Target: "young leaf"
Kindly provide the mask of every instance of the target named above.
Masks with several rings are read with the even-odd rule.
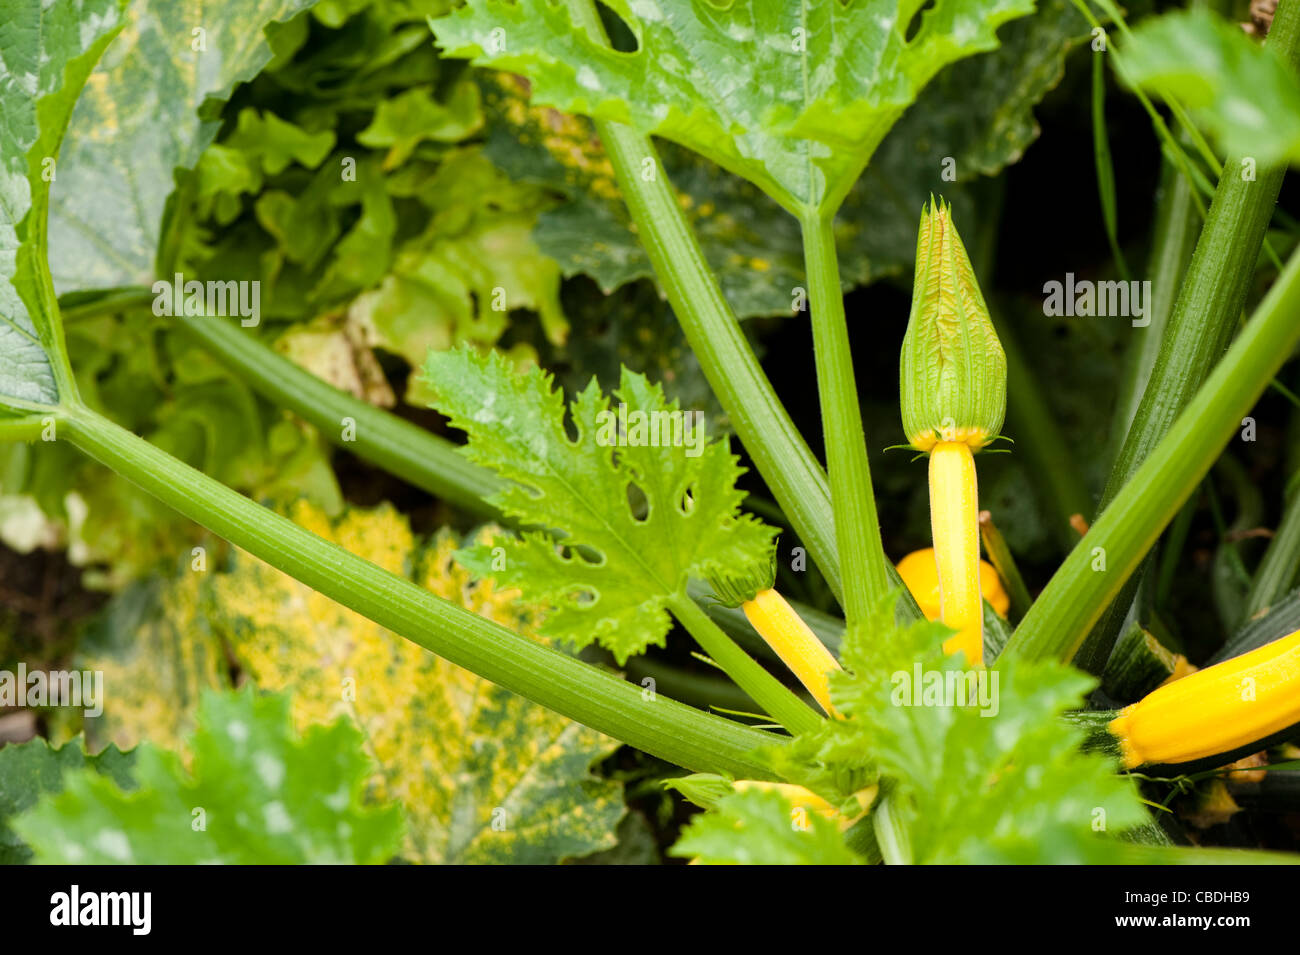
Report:
[[[229,658],[262,691],[291,690],[293,724],[301,729],[348,714],[363,732],[376,767],[367,782],[375,798],[403,803],[408,827],[402,855],[411,861],[430,864],[509,863],[551,864],[611,847],[625,807],[619,782],[594,777],[589,768],[615,751],[619,743],[506,691],[419,648],[262,563],[238,553],[221,573],[195,574],[187,567],[164,584],[144,615],[130,615],[131,599],[118,598],[111,609],[118,631],[87,665],[104,671],[106,684],[120,688],[107,701],[103,724],[92,728],[125,746],[146,739],[174,746],[192,721],[200,689],[222,685]],[[461,541],[445,530],[422,550],[404,517],[390,507],[348,511],[336,521],[302,501],[291,510],[295,521],[394,571],[411,573],[429,591],[525,633],[533,632],[529,612],[514,608],[515,593],[475,581],[452,558]]]
[[[33,852],[8,825],[14,817],[34,806],[43,795],[61,792],[64,784],[64,774],[76,770],[92,771],[112,779],[121,787],[128,788],[132,785],[130,771],[135,755],[112,746],[95,755],[88,754],[79,739],[54,749],[45,739],[38,738],[26,743],[7,745],[0,749],[0,865],[22,864],[30,861]]]
[[[127,28],[97,70],[77,105],[60,160],[50,210],[51,266],[59,292],[152,283],[163,229],[163,213],[176,170],[192,168],[219,128],[212,105],[226,100],[237,83],[252,79],[273,57],[268,35],[284,21],[312,5],[311,0],[228,0],[216,6],[197,0],[133,0],[126,11]]]
[[[815,812],[801,811],[778,792],[748,788],[719,798],[715,809],[696,816],[684,830],[682,837],[670,851],[672,855],[695,858],[706,864],[815,865],[846,865],[863,864],[865,860],[848,848],[836,824]]]
[[[106,45],[121,28],[123,0],[87,0],[83,3],[50,4],[41,0],[0,0],[0,127],[0,399],[14,399],[27,407],[55,405],[61,400],[51,359],[64,363],[45,259],[45,228],[50,186],[58,174],[59,143],[84,82]]]
[[[901,630],[894,626],[892,608],[885,606],[868,627],[847,633],[843,652],[846,674],[832,678],[832,697],[877,759],[880,772],[896,782],[892,798],[906,821],[915,862],[1096,862],[1114,859],[1117,834],[1148,820],[1133,786],[1106,757],[1081,753],[1082,731],[1058,718],[1062,710],[1078,706],[1095,680],[1057,662],[1035,664],[1011,657],[992,670],[971,672],[940,651],[943,639],[952,632],[940,624],[923,622]],[[964,707],[941,695],[930,696],[930,687],[954,685],[958,679],[983,681]]]
[[[490,501],[524,525],[545,528],[465,551],[465,565],[548,606],[541,632],[581,648],[597,640],[622,662],[653,644],[662,646],[671,622],[664,604],[684,591],[688,578],[767,561],[775,531],[738,511],[743,495],[734,485],[742,471],[726,441],[707,443],[702,415],[692,415],[665,401],[660,387],[625,369],[613,409],[594,379],[570,406],[576,440],[567,433],[563,395],[540,368],[519,375],[495,351],[485,356],[465,349],[428,355],[424,379],[435,395],[435,407],[468,434],[467,456],[513,481]]]
[[[1124,46],[1121,74],[1128,84],[1178,98],[1233,153],[1244,153],[1263,166],[1285,159],[1300,163],[1300,76],[1265,43],[1262,47],[1244,34],[1240,27],[1205,9],[1171,14],[1142,23]]]
[[[449,54],[519,73],[534,83],[534,101],[572,113],[629,123],[642,131],[676,141],[759,186],[788,210],[835,208],[886,133],[929,80],[947,63],[997,46],[996,27],[1033,10],[1032,0],[940,0],[921,14],[916,3],[891,0],[810,4],[796,0],[763,0],[719,6],[703,3],[666,5],[657,0],[614,0],[609,5],[630,28],[638,43],[635,53],[617,52],[573,23],[566,5],[543,0],[477,0],[432,25],[441,47]],[[918,14],[921,22],[910,40],[905,37]]]
[[[368,766],[361,733],[347,720],[312,728],[299,740],[291,730],[287,697],[258,695],[250,688],[238,693],[208,694],[200,704],[199,727],[191,742],[189,770],[179,755],[144,744],[136,752],[133,792],[124,792],[110,779],[86,769],[66,775],[64,789],[14,820],[14,829],[35,851],[35,862],[61,864],[298,864],[385,863],[396,851],[402,834],[401,810],[363,808],[361,797]]]

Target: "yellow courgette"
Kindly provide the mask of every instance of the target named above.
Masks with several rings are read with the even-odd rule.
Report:
[[[1139,701],[1122,709],[1107,728],[1119,741],[1123,762],[1130,768],[1147,763],[1181,763],[1229,752],[1269,737],[1300,722],[1300,630],[1263,647],[1193,673],[1158,688]]]

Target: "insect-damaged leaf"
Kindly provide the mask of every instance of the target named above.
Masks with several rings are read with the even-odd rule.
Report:
[[[926,84],[945,64],[997,46],[996,27],[1033,10],[1033,0],[939,0],[922,12],[918,0],[866,0],[809,4],[800,0],[753,0],[717,6],[704,0],[672,4],[654,0],[613,0],[608,4],[629,27],[638,44],[635,53],[617,52],[573,23],[566,5],[542,0],[476,0],[432,26],[446,53],[522,74],[534,84],[534,101],[569,112],[628,123],[643,131],[678,142],[759,186],[787,209],[836,208],[889,129]]]
[[[742,472],[726,441],[707,443],[703,419],[665,401],[661,387],[624,370],[613,408],[594,380],[570,406],[577,439],[567,433],[563,395],[541,369],[519,375],[496,352],[484,357],[464,349],[428,355],[424,379],[435,395],[435,406],[470,436],[466,455],[512,482],[491,501],[525,526],[544,528],[465,551],[461,559],[475,571],[519,590],[548,608],[541,632],[581,647],[598,640],[622,662],[651,644],[662,645],[671,622],[664,604],[685,588],[688,578],[767,561],[774,531],[738,509],[744,495],[734,485]]]

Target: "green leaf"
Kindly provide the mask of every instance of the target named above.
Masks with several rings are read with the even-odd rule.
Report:
[[[463,79],[453,87],[445,103],[436,101],[431,87],[417,87],[409,89],[388,100],[381,102],[370,124],[356,136],[359,142],[372,148],[389,147],[382,167],[386,170],[402,165],[421,141],[428,140],[444,143],[459,142],[476,132],[483,123],[478,85]]]
[[[847,672],[832,676],[832,699],[877,759],[881,773],[895,781],[892,798],[908,830],[915,861],[939,863],[1078,863],[1114,860],[1118,833],[1148,821],[1131,781],[1118,775],[1110,759],[1080,752],[1083,731],[1058,717],[1067,708],[1077,708],[1096,681],[1074,669],[1055,662],[1033,664],[1007,657],[982,677],[981,696],[965,705],[951,705],[952,698],[922,696],[926,686],[978,677],[940,649],[950,629],[925,621],[900,630],[894,626],[892,606],[885,605],[868,626],[847,632],[842,657]]]
[[[721,797],[713,810],[694,817],[670,852],[674,856],[693,857],[706,864],[817,865],[862,865],[865,860],[847,847],[837,825],[814,812],[800,812],[779,791],[746,789]]]
[[[133,792],[125,792],[104,775],[85,769],[67,775],[63,792],[47,797],[14,821],[14,829],[33,847],[37,863],[70,864],[295,864],[384,863],[393,856],[401,839],[403,820],[398,808],[363,808],[362,791],[368,767],[361,733],[347,720],[310,728],[299,740],[291,730],[287,696],[258,696],[251,688],[235,693],[206,695],[200,704],[199,725],[191,741],[188,768],[179,755],[143,744],[136,752]]]
[[[1129,85],[1148,89],[1165,97],[1175,97],[1233,153],[1249,156],[1264,166],[1283,160],[1300,161],[1300,76],[1266,44],[1262,46],[1248,38],[1239,27],[1206,10],[1170,14],[1144,22],[1121,48],[1120,74]]]
[[[63,363],[57,317],[46,264],[46,221],[51,181],[64,172],[58,146],[88,74],[112,37],[122,28],[122,0],[82,0],[54,5],[40,0],[0,0],[0,129],[0,396],[31,405],[55,406],[60,398],[51,356]]]
[[[1039,0],[1037,14],[1007,24],[1000,32],[1000,48],[956,62],[939,73],[889,133],[845,201],[835,222],[841,275],[846,285],[856,286],[911,270],[917,212],[930,195],[943,193],[963,222],[975,217],[968,186],[1018,160],[1039,133],[1031,110],[1062,78],[1067,51],[1088,35],[1087,23],[1069,0]],[[541,214],[534,234],[540,250],[559,261],[566,275],[590,274],[607,292],[634,279],[653,277],[650,264],[631,225],[600,143],[588,120],[527,103],[529,84],[510,73],[485,73],[480,78],[489,115],[485,154],[515,179],[542,184],[567,196],[568,202]],[[728,301],[739,317],[792,314],[794,289],[805,285],[801,237],[797,224],[757,188],[688,151],[665,143],[660,156]]]
[[[759,186],[788,210],[836,207],[887,132],[928,81],[947,63],[997,46],[996,27],[1033,9],[1032,0],[939,0],[922,14],[912,39],[905,39],[920,5],[894,0],[809,5],[795,0],[758,0],[719,7],[703,3],[667,6],[655,0],[609,3],[636,36],[635,53],[617,52],[572,23],[567,6],[543,0],[478,0],[431,25],[447,54],[519,73],[534,83],[534,101],[572,113],[629,123],[642,131],[676,141]]]
[[[133,598],[118,598],[113,604],[114,630],[85,665],[104,671],[106,684],[117,687],[95,732],[126,746],[146,738],[175,746],[194,718],[196,689],[224,683],[229,659],[261,691],[292,691],[292,723],[302,729],[348,714],[361,729],[375,766],[366,783],[375,799],[402,802],[408,822],[402,856],[418,863],[553,863],[612,847],[625,808],[620,783],[594,777],[589,768],[618,749],[618,743],[496,686],[421,649],[260,562],[238,553],[219,573],[196,574],[187,565],[162,585],[161,593],[143,610],[132,611]],[[528,634],[534,630],[529,609],[513,607],[514,594],[474,580],[452,558],[461,541],[445,530],[425,547],[416,541],[405,518],[390,507],[348,511],[336,521],[302,501],[290,512],[298,523],[395,572],[412,574],[428,591]]]
[[[540,368],[518,375],[496,352],[483,356],[464,349],[428,355],[424,377],[435,396],[434,406],[469,435],[467,457],[513,481],[491,501],[523,525],[543,528],[465,552],[465,564],[549,608],[541,632],[581,648],[597,640],[622,662],[653,644],[663,646],[671,621],[664,604],[683,591],[689,578],[766,561],[774,531],[738,509],[744,495],[734,487],[741,470],[726,441],[707,443],[702,416],[688,416],[664,400],[661,387],[625,370],[613,407],[593,380],[569,408],[577,437],[571,440],[566,428],[563,395]]]
[[[127,26],[91,78],[76,110],[61,154],[50,208],[51,266],[58,291],[149,284],[154,280],[164,209],[177,169],[192,169],[218,130],[215,105],[227,99],[236,84],[252,79],[273,58],[266,32],[273,22],[286,20],[311,6],[311,0],[231,0],[215,6],[198,0],[135,0],[126,11]]]
[[[23,744],[10,744],[0,749],[0,865],[22,864],[31,860],[32,850],[9,826],[13,818],[34,806],[42,796],[63,791],[65,773],[82,769],[108,777],[124,788],[131,786],[130,769],[134,760],[134,753],[124,753],[112,745],[94,756],[86,753],[80,740],[74,741],[57,748],[51,747],[46,740],[39,738]]]

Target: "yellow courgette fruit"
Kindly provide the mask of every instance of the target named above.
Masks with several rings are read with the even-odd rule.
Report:
[[[803,685],[828,715],[839,718],[830,700],[829,674],[841,669],[838,662],[812,630],[782,596],[773,588],[774,570],[770,567],[745,568],[715,576],[710,581],[717,599],[724,605],[741,608],[755,630]]]
[[[837,716],[830,699],[829,674],[840,669],[839,663],[809,627],[778,592],[770,588],[758,592],[753,599],[741,604],[747,618],[756,630],[806,688],[828,715]]]
[[[1130,768],[1147,763],[1181,763],[1228,752],[1263,739],[1300,722],[1300,630],[1260,648],[1162,685],[1138,702],[1122,709],[1109,726],[1110,733],[1119,739],[1123,762]]]
[[[935,551],[931,546],[911,552],[903,557],[896,566],[900,576],[927,619],[936,621],[941,619],[940,590]],[[992,564],[984,560],[979,561],[979,577],[981,594],[999,616],[1005,618],[1010,608],[1010,601],[1000,576]]]
[[[983,620],[979,573],[980,542],[979,538],[976,470],[971,449],[966,442],[937,442],[931,450],[929,471],[931,522],[940,591],[941,621],[959,632],[944,642],[944,650],[949,653],[964,651],[968,664],[981,665],[983,661]]]

